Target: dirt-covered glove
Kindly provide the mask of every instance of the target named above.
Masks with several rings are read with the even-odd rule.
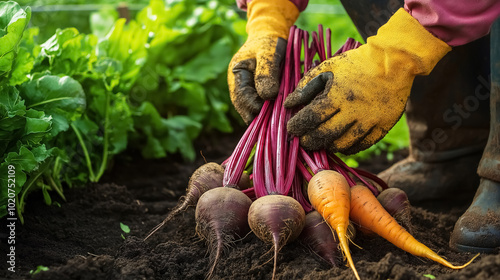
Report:
[[[265,99],[273,99],[278,93],[280,81],[280,66],[286,51],[286,42],[290,28],[298,18],[299,12],[298,8],[289,0],[254,0],[249,3],[247,11],[247,22],[246,29],[248,37],[245,43],[233,57],[229,65],[228,74],[228,82],[231,100],[236,109],[246,123],[250,123],[259,112]]]
[[[289,95],[285,101],[285,106],[290,108],[307,103],[287,124],[288,132],[299,137],[301,145],[310,150],[327,149],[333,152],[348,154],[356,153],[369,147],[384,137],[399,119],[404,111],[415,75],[428,75],[437,63],[451,48],[447,44],[431,34],[415,19],[401,8],[381,27],[376,35],[368,39],[366,44],[358,48],[329,59],[309,71],[299,83],[295,91]]]

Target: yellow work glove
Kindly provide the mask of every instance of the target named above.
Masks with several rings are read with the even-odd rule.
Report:
[[[290,0],[254,0],[249,3],[247,11],[247,22],[246,29],[248,37],[245,43],[233,57],[229,65],[228,74],[228,82],[231,100],[236,109],[246,123],[250,123],[259,112],[265,99],[274,99],[278,93],[280,82],[280,66],[286,51],[286,41],[291,27],[299,16],[299,9]]]
[[[296,89],[285,101],[285,107],[290,108],[300,105],[306,105],[287,124],[288,132],[299,137],[301,145],[310,150],[328,149],[333,152],[340,152],[346,154],[354,154],[371,146],[384,137],[399,119],[404,111],[415,75],[428,75],[437,63],[451,48],[444,42],[431,34],[415,19],[403,9],[400,9],[381,27],[376,35],[367,39],[367,43],[357,49],[348,51],[338,56],[328,59],[309,71],[299,83]]]

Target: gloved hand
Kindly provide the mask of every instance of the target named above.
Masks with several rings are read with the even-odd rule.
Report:
[[[290,29],[299,15],[299,9],[289,0],[254,0],[249,3],[247,13],[247,23],[246,28],[248,37],[245,43],[233,57],[229,65],[228,74],[228,82],[231,100],[236,109],[246,123],[250,123],[259,112],[265,99],[273,99],[278,93],[280,82],[280,66],[286,51],[286,41]]]
[[[295,91],[289,95],[285,101],[285,107],[289,108],[309,103],[296,114],[287,124],[288,132],[299,137],[301,145],[310,150],[328,149],[333,152],[348,154],[356,153],[369,147],[385,136],[398,120],[404,111],[415,75],[428,75],[440,59],[451,49],[447,44],[431,34],[415,19],[403,9],[400,9],[381,27],[376,35],[367,39],[366,44],[325,61],[308,72],[299,83]]]

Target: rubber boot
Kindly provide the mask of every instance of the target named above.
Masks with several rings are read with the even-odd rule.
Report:
[[[450,239],[450,247],[458,251],[464,252],[491,253],[496,251],[500,246],[500,183],[483,178],[481,182],[471,205],[456,223]]]
[[[450,239],[450,247],[460,251],[468,252],[489,253],[496,252],[500,247],[500,20],[497,20],[491,30],[491,85],[490,108],[491,112],[490,127],[490,135],[480,163],[478,169],[478,174],[482,177],[481,182],[471,205],[456,223]]]
[[[450,197],[449,193],[468,193],[471,197],[479,183],[479,176],[475,173],[488,138],[489,126],[489,93],[490,89],[489,74],[489,38],[486,37],[463,46],[456,47],[439,62],[429,76],[420,76],[415,79],[407,106],[406,113],[410,136],[410,148],[409,157],[379,174],[391,187],[398,187],[405,191],[412,202]],[[363,37],[374,35],[379,27],[387,21],[394,12],[402,6],[402,1],[392,0],[372,0],[368,1],[340,1]]]

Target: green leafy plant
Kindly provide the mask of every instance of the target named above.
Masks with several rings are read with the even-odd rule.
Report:
[[[122,231],[126,234],[130,233],[130,229],[129,226],[126,225],[120,222],[120,227]],[[124,240],[125,238],[125,237],[122,232],[121,236]]]
[[[67,76],[59,77],[48,75],[33,75],[30,80],[27,75],[33,68],[33,57],[26,45],[22,43],[23,33],[29,21],[31,13],[29,8],[23,9],[15,2],[0,2],[0,46],[1,51],[0,60],[1,69],[0,76],[0,139],[0,170],[1,174],[8,174],[9,166],[14,166],[15,170],[14,179],[14,192],[16,196],[16,209],[19,215],[24,207],[24,199],[26,194],[30,189],[41,188],[44,192],[46,203],[51,202],[46,195],[46,190],[54,190],[62,195],[61,185],[58,176],[53,176],[54,168],[59,167],[57,158],[61,155],[61,150],[49,144],[56,136],[68,128],[68,124],[82,112],[85,105],[85,101],[81,87],[76,81]],[[1,196],[0,201],[0,217],[7,214],[8,191],[13,188],[8,188],[7,176],[1,176],[0,183]],[[67,89],[61,90],[68,85]]]
[[[37,266],[36,270],[30,270],[30,274],[34,275],[35,274],[39,273],[43,271],[47,271],[50,269],[47,267],[42,265],[38,265],[40,266]]]

